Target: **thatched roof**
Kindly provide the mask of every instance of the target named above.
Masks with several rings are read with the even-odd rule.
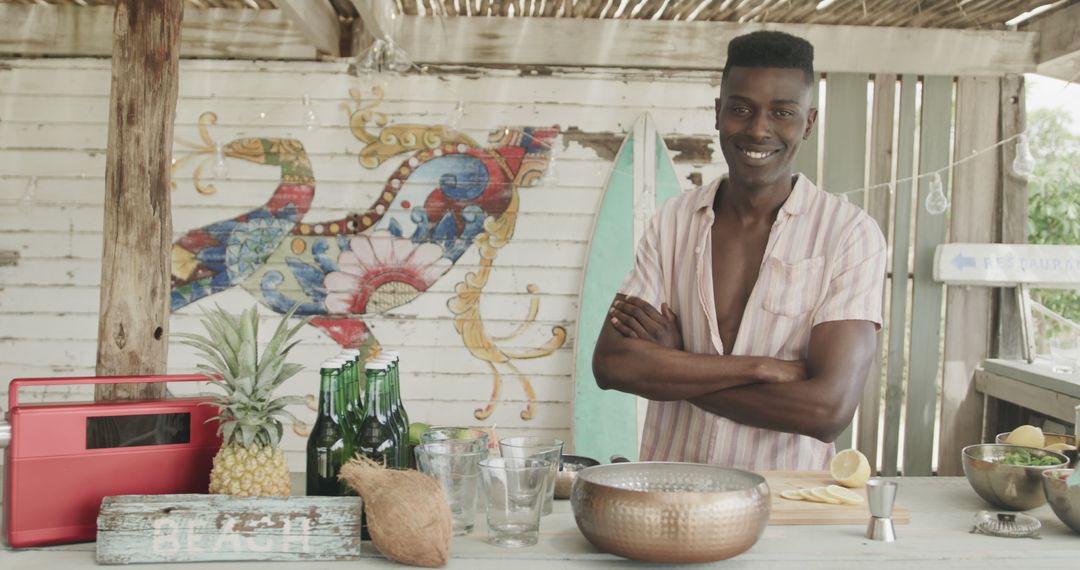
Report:
[[[969,29],[1004,29],[1009,21],[1035,9],[1049,6],[1043,14],[1066,7],[1075,2],[1071,0],[735,0],[394,0],[400,12],[406,15],[435,15],[451,17],[530,17],[699,21],[814,24]],[[191,8],[277,9],[273,0],[185,0]],[[0,0],[0,3],[87,6],[105,6],[114,4],[116,0]],[[329,0],[341,18],[347,19],[357,16],[350,0]]]

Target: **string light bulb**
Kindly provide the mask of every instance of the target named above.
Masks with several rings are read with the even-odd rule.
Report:
[[[1036,162],[1030,148],[1026,135],[1019,135],[1016,147],[1015,157],[1013,162],[1012,169],[1016,175],[1026,179],[1034,173]]]
[[[925,207],[928,212],[933,215],[940,215],[944,213],[948,207],[949,203],[947,198],[944,193],[942,181],[939,172],[934,172],[929,187],[929,191],[925,200]]]
[[[465,103],[459,100],[455,104],[454,108],[449,114],[446,120],[446,124],[449,132],[457,132],[462,118],[465,112]]]
[[[32,206],[35,196],[37,190],[38,178],[37,176],[31,176],[23,193],[18,203],[18,209],[25,212],[27,210]]]
[[[307,131],[311,132],[318,128],[318,118],[313,108],[310,95],[305,93],[302,98],[304,111],[303,116],[303,123]]]
[[[225,159],[222,143],[219,142],[215,144],[215,156],[212,171],[213,177],[221,179],[228,175],[228,168]]]

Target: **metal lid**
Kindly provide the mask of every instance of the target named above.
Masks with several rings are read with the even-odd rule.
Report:
[[[975,524],[972,533],[984,534],[993,536],[1013,538],[1037,538],[1041,525],[1040,521],[1028,515],[1021,513],[998,513],[986,511],[979,511],[975,516]]]
[[[387,369],[387,363],[377,360],[373,360],[368,362],[365,366],[365,370],[377,370],[379,371]]]
[[[351,358],[354,358],[360,355],[360,351],[357,349],[345,349],[341,352]]]
[[[400,360],[399,352],[395,351],[382,351],[380,355],[385,355],[386,357],[391,359],[395,362]]]
[[[319,369],[339,369],[343,363],[345,362],[337,358],[331,358],[322,362]]]

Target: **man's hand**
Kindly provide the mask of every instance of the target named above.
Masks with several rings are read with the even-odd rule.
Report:
[[[806,381],[809,377],[805,360],[781,360],[775,359],[768,362],[767,370],[762,373],[765,383],[780,383]]]
[[[662,304],[660,313],[648,303],[638,298],[621,295],[617,295],[609,312],[609,318],[615,329],[625,337],[642,339],[677,350],[683,350],[683,343],[677,317],[666,303]]]

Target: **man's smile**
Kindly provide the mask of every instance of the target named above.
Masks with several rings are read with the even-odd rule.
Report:
[[[753,161],[763,161],[780,152],[780,149],[764,150],[756,150],[737,145],[736,147],[744,156]]]

